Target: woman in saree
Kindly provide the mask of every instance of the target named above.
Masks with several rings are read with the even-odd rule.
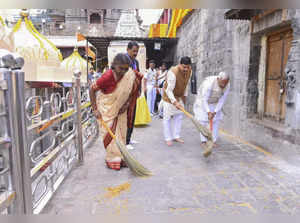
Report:
[[[104,73],[92,86],[90,90],[90,96],[93,113],[98,120],[101,119],[110,127],[112,131],[120,141],[126,144],[126,137],[127,129],[133,121],[134,107],[135,100],[137,99],[139,92],[138,90],[143,76],[129,67],[130,61],[126,55],[127,54],[117,54],[114,59],[111,68]],[[119,170],[126,165],[116,143],[99,121],[101,135],[106,152],[106,156],[105,160],[108,168]]]

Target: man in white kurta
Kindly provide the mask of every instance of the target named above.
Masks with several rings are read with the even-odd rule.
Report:
[[[165,140],[168,146],[171,146],[173,140],[177,142],[184,143],[180,136],[183,114],[180,110],[180,108],[184,108],[185,100],[188,93],[187,86],[190,80],[191,74],[191,61],[189,57],[182,57],[180,64],[170,69],[167,74],[166,81],[164,86],[163,105],[163,118],[164,134]]]
[[[194,110],[195,118],[203,125],[209,127],[210,120],[214,121],[213,122],[212,128],[213,142],[215,143],[218,137],[219,122],[223,119],[223,114],[222,109],[230,90],[229,78],[228,74],[224,72],[220,72],[218,76],[210,76],[205,79],[199,88],[198,91],[196,100],[194,104]],[[204,144],[208,141],[200,132],[200,138],[202,143]]]
[[[157,90],[158,94],[161,96],[162,99],[163,94],[163,85],[166,79],[167,72],[168,72],[166,63],[163,63],[161,69],[158,73],[159,74],[157,79],[157,83],[158,87]],[[159,102],[158,109],[159,117],[162,118],[163,116],[163,100],[161,99]]]

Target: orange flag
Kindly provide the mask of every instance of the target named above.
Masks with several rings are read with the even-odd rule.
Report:
[[[78,43],[80,41],[86,40],[86,38],[84,37],[85,36],[80,33],[77,33],[77,39]]]
[[[149,38],[162,37],[166,37],[167,30],[168,26],[168,24],[152,24],[150,28],[149,36],[148,36]]]
[[[182,23],[183,19],[192,9],[174,9],[173,8],[171,21],[169,29],[168,34],[167,36],[171,38],[175,38],[176,37],[177,29]]]

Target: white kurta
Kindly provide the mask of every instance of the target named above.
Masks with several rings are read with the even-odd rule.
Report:
[[[208,112],[215,112],[216,114],[214,120],[215,121],[221,120],[223,118],[223,114],[222,109],[227,97],[230,90],[230,82],[225,89],[221,89],[218,84],[217,81],[217,76],[209,76],[211,77],[207,77],[199,88],[197,93],[197,97],[195,102],[194,105],[194,111],[196,119],[202,121],[208,122]]]
[[[171,118],[171,116],[178,115],[176,114],[181,114],[183,113],[179,110],[172,104],[170,104],[173,103],[177,100],[176,99],[173,92],[176,85],[176,77],[174,73],[170,70],[169,70],[167,74],[167,78],[166,80],[168,85],[166,91],[166,93],[171,102],[169,103],[164,101],[163,104],[164,115],[164,119],[167,120]],[[188,84],[186,88],[185,91],[184,96],[186,96],[188,95]],[[181,98],[180,97],[179,102],[184,108],[184,104]],[[188,82],[189,85],[190,80],[190,78]]]
[[[152,70],[151,67],[147,72],[145,76],[144,77],[147,81],[146,83],[147,87],[149,86],[153,86],[151,87],[155,86],[156,81],[155,77],[156,78],[157,71],[156,69]]]

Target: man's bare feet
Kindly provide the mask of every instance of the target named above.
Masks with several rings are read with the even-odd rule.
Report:
[[[172,146],[172,141],[166,141],[166,143],[168,146]]]
[[[174,139],[174,141],[178,142],[183,144],[184,142],[185,141],[180,138],[176,138],[178,139]]]

